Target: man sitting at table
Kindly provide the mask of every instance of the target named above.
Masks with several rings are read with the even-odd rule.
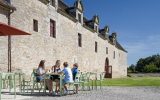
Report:
[[[63,81],[65,92],[66,95],[68,93],[67,84],[68,83],[74,82],[73,81],[73,77],[72,73],[71,68],[70,69],[67,62],[64,62],[63,67],[64,65],[64,69],[62,71],[65,76]]]

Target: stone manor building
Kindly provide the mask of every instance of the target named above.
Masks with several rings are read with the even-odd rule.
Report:
[[[100,20],[98,15],[93,16],[93,18],[89,19],[84,16],[84,11],[83,2],[80,0],[75,0],[73,6],[69,6],[62,0],[0,0],[0,22],[7,24],[24,31],[29,33],[32,35],[20,36],[11,36],[11,69],[9,69],[13,71],[17,69],[22,69],[22,71],[29,74],[32,72],[33,68],[37,68],[40,60],[46,60],[45,67],[49,67],[54,65],[56,60],[61,60],[61,62],[67,61],[71,68],[74,63],[78,63],[80,71],[101,72],[106,72],[106,77],[123,77],[127,75],[127,52],[120,44],[117,39],[117,33],[109,33],[109,27],[104,25],[104,28],[100,28],[99,25]],[[4,72],[8,71],[8,36],[0,36],[0,70]]]

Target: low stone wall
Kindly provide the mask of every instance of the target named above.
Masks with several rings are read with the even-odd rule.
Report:
[[[160,73],[128,73],[128,76],[133,77],[160,77]]]

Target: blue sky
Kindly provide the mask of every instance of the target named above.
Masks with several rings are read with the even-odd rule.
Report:
[[[100,27],[102,28],[106,25],[110,25],[110,33],[115,32],[117,32],[118,38],[118,40],[128,52],[128,65],[132,64],[136,64],[136,63],[140,57],[141,58],[149,56],[154,54],[158,54],[160,51],[160,0],[82,0],[85,8],[84,14],[87,18],[91,19],[93,15],[97,14],[100,18]],[[71,6],[74,2],[76,0],[64,0],[65,2]]]

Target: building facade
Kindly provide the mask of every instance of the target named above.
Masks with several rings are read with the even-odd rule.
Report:
[[[8,22],[13,26],[17,28],[27,32],[32,35],[26,36],[11,36],[12,48],[12,60],[11,58],[12,64],[12,70],[18,69],[22,69],[23,72],[30,74],[34,68],[38,66],[40,60],[46,60],[46,67],[53,66],[56,60],[61,60],[61,62],[67,61],[72,68],[73,63],[78,63],[80,67],[78,68],[82,71],[99,72],[106,72],[106,77],[123,77],[127,75],[127,51],[118,43],[117,38],[117,34],[115,33],[109,34],[109,27],[107,26],[101,29],[99,26],[99,16],[95,15],[92,19],[88,19],[83,15],[84,11],[83,3],[79,0],[76,0],[72,7],[70,7],[63,2],[65,1],[59,0],[0,0],[0,21],[7,24]],[[7,57],[8,53],[7,49],[8,41],[8,37],[4,36],[5,37],[0,37],[0,71],[7,71],[8,61]]]

